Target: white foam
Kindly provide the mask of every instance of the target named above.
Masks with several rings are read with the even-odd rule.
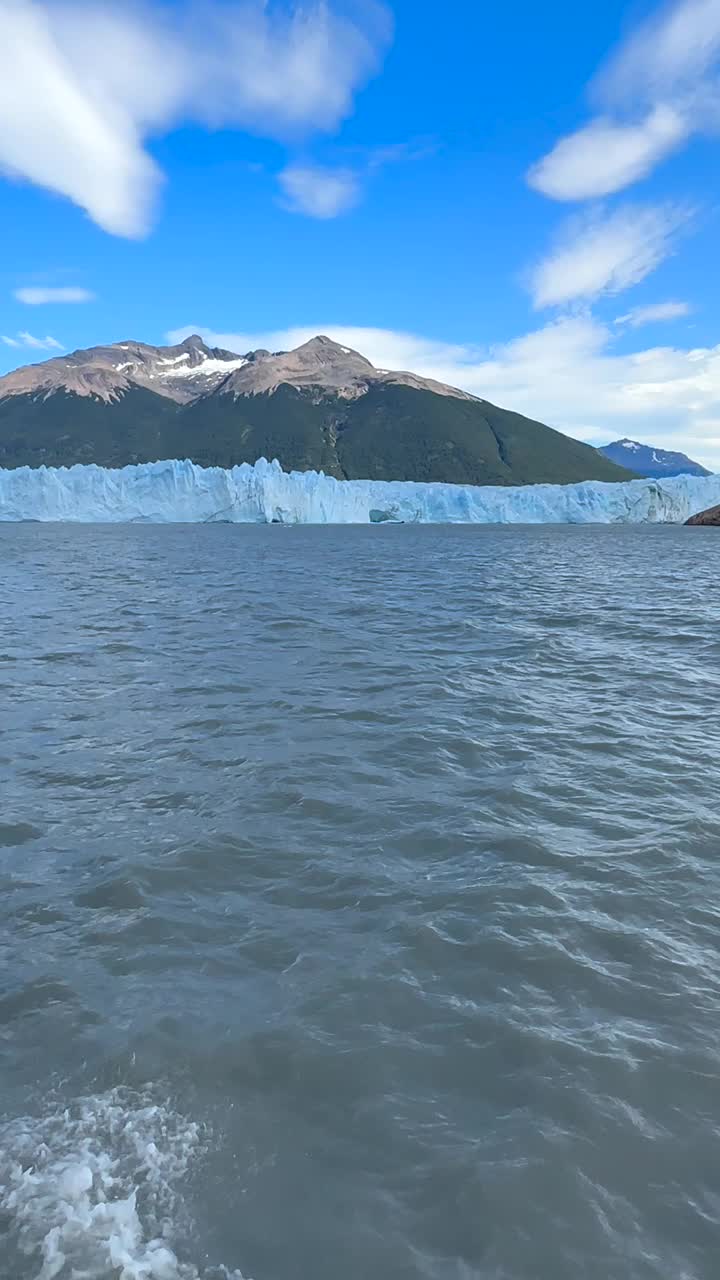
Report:
[[[0,1126],[0,1209],[10,1222],[5,1254],[18,1259],[12,1274],[39,1280],[201,1280],[202,1273],[192,1263],[183,1261],[175,1250],[179,1224],[187,1228],[187,1211],[182,1199],[182,1180],[203,1153],[205,1139],[200,1126],[181,1117],[151,1095],[116,1089],[104,1095],[85,1098],[39,1117],[25,1117]],[[241,1273],[221,1267],[212,1274],[232,1280],[242,1280]]]

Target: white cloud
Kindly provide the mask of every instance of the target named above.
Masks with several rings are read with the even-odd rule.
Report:
[[[676,0],[662,6],[624,41],[595,79],[592,89],[594,99],[604,104],[618,105],[635,102],[640,99],[660,101],[679,96],[692,101],[700,84],[714,71],[720,54],[720,7],[716,0]]]
[[[14,296],[17,301],[27,305],[60,304],[78,304],[90,302],[95,299],[95,294],[85,288],[73,287],[45,288],[41,287],[22,287],[14,291]]]
[[[428,153],[428,147],[408,142],[369,149],[355,156],[353,166],[331,166],[302,163],[291,164],[278,174],[278,181],[283,193],[281,203],[291,211],[322,219],[333,218],[355,206],[358,202],[365,186],[379,170],[388,165],[419,158]]]
[[[720,5],[717,0],[679,0],[665,5],[632,33],[593,81],[590,98],[602,114],[576,132],[560,140],[552,150],[528,171],[528,184],[555,200],[574,200],[595,198],[617,192],[647,176],[661,161],[697,131],[715,130],[720,123],[720,90],[717,65],[720,58]]]
[[[706,465],[720,470],[720,346],[707,348],[656,347],[620,355],[613,351],[613,332],[588,316],[565,317],[515,340],[489,349],[443,342],[408,333],[322,322],[281,331],[257,333],[218,333],[195,324],[169,333],[168,341],[179,341],[193,331],[201,334],[207,342],[241,353],[260,347],[276,350],[290,349],[320,332],[365,354],[377,367],[414,370],[545,422],[576,437],[598,445],[623,436],[684,451]]]
[[[50,336],[43,338],[36,337],[26,331],[20,331],[18,335],[22,345],[31,348],[43,350],[64,350],[63,345],[54,338]]]
[[[671,252],[674,235],[691,214],[686,208],[672,205],[642,206],[623,206],[608,214],[595,210],[587,217],[571,219],[561,231],[556,247],[534,267],[530,274],[530,286],[535,306],[540,308],[580,301],[590,301],[602,295],[614,295],[640,282]]]
[[[62,9],[52,15],[48,8],[28,0],[2,0],[0,18],[0,168],[10,177],[21,177],[69,198],[84,208],[101,227],[116,234],[137,235],[146,229],[161,174],[142,148],[140,130],[129,108],[110,91],[105,95],[101,68],[105,59],[100,51],[98,75],[88,61],[83,71],[82,59],[74,60],[70,50],[63,49]],[[52,16],[60,19],[54,28]]]
[[[646,176],[657,163],[685,140],[689,132],[688,122],[670,106],[658,105],[638,124],[621,124],[607,118],[598,118],[577,132],[560,140],[551,152],[529,170],[527,177],[529,185],[543,194],[556,200],[569,201],[602,197],[618,191]]]
[[[286,208],[319,219],[333,218],[353,207],[359,198],[360,186],[358,174],[350,170],[297,165],[288,167],[278,175],[278,179],[286,198]]]
[[[29,181],[71,199],[105,230],[123,236],[142,236],[148,229],[163,176],[143,146],[148,135],[161,133],[189,119],[213,127],[237,127],[280,139],[314,131],[333,131],[350,110],[355,92],[377,67],[391,30],[387,11],[375,0],[357,0],[357,21],[331,9],[328,0],[313,0],[290,10],[258,0],[205,0],[199,5],[187,0],[169,9],[157,0],[127,4],[111,0],[0,0],[0,173]]]
[[[2,335],[2,342],[6,345],[13,348],[28,348],[40,350],[64,350],[64,346],[54,338],[50,336],[43,338],[37,337],[26,331],[20,331],[16,337]]]
[[[638,328],[651,323],[664,322],[690,315],[693,308],[686,302],[667,301],[669,302],[659,303],[636,307],[625,314],[616,318],[615,325],[633,328]]]

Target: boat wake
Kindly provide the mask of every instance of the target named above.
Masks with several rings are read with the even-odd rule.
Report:
[[[4,1252],[13,1280],[153,1280],[243,1280],[241,1273],[224,1267],[202,1270],[180,1257],[180,1242],[191,1238],[192,1224],[182,1193],[184,1180],[206,1148],[207,1136],[201,1126],[182,1117],[150,1094],[117,1089],[108,1093],[80,1099],[69,1107],[59,1107],[40,1117],[23,1117],[0,1125],[0,1209],[6,1234]]]

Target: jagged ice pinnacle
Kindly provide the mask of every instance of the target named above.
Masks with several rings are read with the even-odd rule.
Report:
[[[0,521],[151,522],[247,522],[299,524],[405,522],[450,523],[682,523],[692,514],[720,502],[720,474],[706,477],[688,476],[614,483],[591,481],[566,486],[545,484],[510,487],[374,481],[340,481],[316,472],[284,472],[278,463],[261,460],[229,469],[203,468],[188,461],[164,461],[112,469],[80,464],[67,468],[20,468],[0,471]]]

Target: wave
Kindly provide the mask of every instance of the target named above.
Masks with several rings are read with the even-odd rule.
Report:
[[[22,1117],[0,1126],[0,1211],[7,1220],[6,1262],[11,1261],[14,1280],[27,1276],[35,1280],[107,1280],[111,1276],[120,1280],[243,1280],[241,1273],[221,1267],[205,1272],[177,1256],[175,1238],[188,1233],[188,1213],[182,1195],[182,1183],[205,1149],[207,1138],[200,1126],[178,1115],[148,1092],[143,1094],[117,1088],[106,1094],[83,1098],[38,1117]]]

